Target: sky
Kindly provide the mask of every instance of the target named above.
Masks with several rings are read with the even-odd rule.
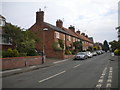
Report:
[[[44,12],[45,16],[44,17],[44,21],[49,23],[53,25],[56,25],[57,18],[63,20],[63,26],[67,28],[71,25],[75,26],[76,32],[79,28],[82,34],[83,32],[90,37],[93,37],[94,41],[95,42],[99,42],[103,43],[104,40],[106,40],[109,42],[114,40],[118,40],[117,33],[116,29],[115,29],[118,25],[118,4],[119,0],[2,0],[0,3],[0,7],[2,7],[0,10],[0,14],[6,18],[6,21],[18,26],[22,28],[28,29],[29,28],[35,23],[36,19],[36,13],[39,9],[40,7]]]

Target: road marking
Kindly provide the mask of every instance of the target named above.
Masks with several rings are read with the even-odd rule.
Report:
[[[97,82],[102,83],[103,81],[103,79],[99,79],[99,81]]]
[[[110,79],[108,79],[107,82],[110,83],[113,81]]]
[[[75,68],[81,65],[82,64],[79,64],[73,67],[74,68]]]
[[[65,60],[54,62],[52,63],[56,63],[54,64],[66,61],[69,61],[67,60],[69,59]]]
[[[111,72],[112,74],[112,71],[108,71]]]
[[[37,66],[30,66],[30,68],[35,68]]]
[[[103,77],[105,74],[102,74]]]
[[[114,56],[114,53],[111,53],[112,56]]]
[[[110,88],[111,87],[111,83],[107,83],[106,88]]]
[[[104,77],[105,76],[100,76],[100,79],[103,79]]]
[[[57,76],[66,72],[65,70],[61,72],[54,75],[42,80],[38,81],[40,83],[50,79]]]
[[[4,71],[1,73],[4,73],[16,71],[23,70],[21,69],[17,69],[13,70]]]
[[[97,83],[96,88],[100,88],[102,85],[103,84],[98,84]]]

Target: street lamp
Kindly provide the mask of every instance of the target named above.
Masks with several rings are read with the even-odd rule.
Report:
[[[47,31],[48,29],[49,28],[44,28],[43,31],[43,46],[42,57],[42,65],[44,62],[44,57],[45,53],[44,55],[45,47],[45,32],[44,31]]]

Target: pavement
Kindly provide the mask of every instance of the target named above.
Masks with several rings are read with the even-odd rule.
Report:
[[[47,58],[46,57],[46,62],[43,64],[30,66],[18,68],[17,69],[5,70],[1,72],[0,73],[0,77],[5,77],[18,74],[20,73],[27,72],[38,69],[43,68],[49,67],[55,65],[55,64],[63,62],[71,59],[72,58],[61,60],[61,59]]]

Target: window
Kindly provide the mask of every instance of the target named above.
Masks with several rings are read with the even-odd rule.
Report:
[[[73,36],[73,42],[75,42],[75,38]]]
[[[63,40],[65,40],[65,35],[63,35]]]
[[[56,32],[56,38],[61,38],[59,36],[59,32]]]
[[[71,37],[69,35],[68,40],[71,41]]]

